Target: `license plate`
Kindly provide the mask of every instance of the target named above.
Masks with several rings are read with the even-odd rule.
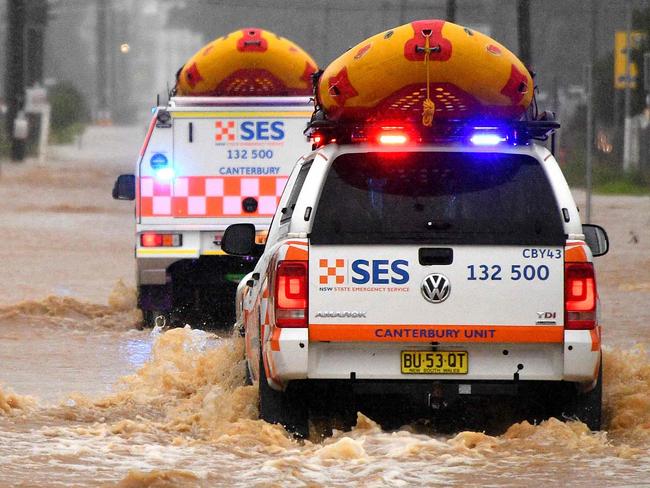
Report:
[[[401,351],[401,373],[406,374],[468,374],[468,353],[465,351]]]

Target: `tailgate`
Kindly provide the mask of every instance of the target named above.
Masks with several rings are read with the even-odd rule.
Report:
[[[310,145],[302,133],[311,113],[303,107],[248,107],[244,108],[220,108],[216,110],[180,109],[171,111],[172,123],[170,127],[157,127],[140,167],[141,223],[161,223],[175,221],[190,224],[204,224],[208,218],[260,221],[268,222],[274,213],[291,170],[299,157],[311,149]],[[151,169],[150,161],[159,153],[165,154],[173,168],[173,178],[161,181]],[[167,132],[170,137],[158,138],[155,132]]]
[[[312,340],[334,341],[509,342],[559,342],[563,336],[564,278],[563,247],[483,246],[460,245],[448,246],[327,246],[311,245],[310,250],[310,277],[309,304],[310,336]]]
[[[310,237],[310,335],[313,340],[352,341],[403,341],[560,342],[563,336],[564,282],[564,233],[560,211],[542,164],[528,154],[420,151],[407,152],[358,152],[339,155],[333,162],[322,191]]]

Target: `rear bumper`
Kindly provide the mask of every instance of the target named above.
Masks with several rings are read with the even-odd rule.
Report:
[[[444,374],[440,375],[402,374],[400,370],[400,352],[406,350],[434,350],[430,343],[412,342],[309,342],[308,328],[296,329],[280,329],[266,348],[267,357],[270,361],[274,383],[282,384],[295,379],[342,380],[346,379],[369,380],[430,380],[471,381],[510,381],[516,379],[523,381],[566,381],[584,383],[592,383],[597,376],[600,360],[600,331],[564,331],[564,342],[548,343],[488,343],[472,342],[439,344],[436,348],[441,351],[467,351],[469,358],[468,374]]]
[[[163,285],[167,282],[166,273],[167,269],[177,261],[197,259],[203,255],[224,255],[219,246],[213,242],[222,234],[214,230],[204,231],[193,230],[189,231],[172,228],[139,228],[136,237],[136,247],[135,252],[137,267],[137,285]],[[157,247],[142,247],[139,242],[141,233],[146,231],[165,233],[178,233],[182,235],[182,246],[161,248]]]

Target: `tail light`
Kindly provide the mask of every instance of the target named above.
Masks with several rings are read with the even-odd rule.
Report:
[[[275,282],[275,311],[276,325],[279,327],[307,327],[308,291],[308,274],[307,261],[284,260],[280,262],[277,268]]]
[[[141,234],[140,241],[142,247],[180,247],[182,244],[182,234],[164,234],[158,233],[146,232]]]
[[[565,328],[575,330],[594,329],[596,324],[597,292],[593,264],[586,262],[579,263],[565,263]]]

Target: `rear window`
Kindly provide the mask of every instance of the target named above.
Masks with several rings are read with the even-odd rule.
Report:
[[[448,244],[543,245],[555,246],[564,245],[565,238],[560,213],[551,188],[543,169],[534,158],[522,155],[483,153],[428,153],[358,153],[339,156],[332,164],[316,210],[310,239],[313,244],[396,244],[419,243]]]

